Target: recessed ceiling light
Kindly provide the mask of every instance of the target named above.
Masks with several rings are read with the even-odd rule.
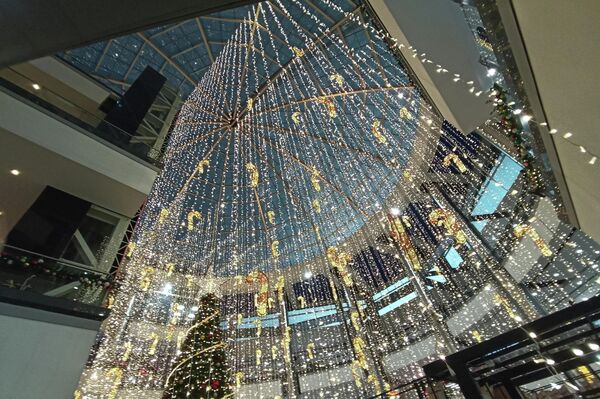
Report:
[[[3,211],[0,211],[0,216],[2,216],[4,214]]]
[[[16,176],[20,175],[21,172],[17,169],[13,169],[9,172],[13,175]]]
[[[33,83],[32,86],[34,90],[40,90],[41,88],[41,86],[39,84],[35,83]]]

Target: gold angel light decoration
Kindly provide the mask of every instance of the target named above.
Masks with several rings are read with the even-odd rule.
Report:
[[[206,159],[200,161],[199,162],[196,169],[199,174],[203,174],[206,167],[207,169],[210,164],[210,161]]]
[[[387,143],[387,139],[386,138],[383,134],[381,130],[381,122],[378,120],[374,120],[372,124],[371,131],[373,135],[378,141],[378,142],[382,144],[386,144]]]
[[[399,112],[399,115],[401,119],[408,120],[412,120],[413,118],[412,114],[410,112],[406,107],[402,107]]]
[[[432,211],[429,215],[429,219],[430,223],[436,226],[443,226],[446,231],[446,233],[454,238],[457,245],[458,246],[465,244],[467,241],[467,237],[465,233],[461,228],[454,215],[449,211],[443,208],[439,208]]]
[[[255,188],[258,186],[259,182],[259,173],[258,168],[252,163],[250,162],[246,164],[246,169],[249,173],[250,175],[251,187]]]
[[[416,251],[401,219],[388,214],[388,220],[390,224],[390,235],[400,247],[413,268],[415,270],[419,272],[422,268],[419,257]]]
[[[333,73],[335,74],[330,75],[330,81],[337,83],[340,86],[342,86],[344,82],[344,81],[343,77],[338,73]]]
[[[293,112],[291,117],[294,124],[299,125],[301,122],[300,117],[301,113],[297,111],[295,112]]]
[[[293,48],[292,46],[292,50],[295,56],[299,58],[303,57],[305,54],[304,50],[303,50],[299,48],[294,46]]]
[[[255,270],[249,274],[246,278],[246,284],[253,284],[258,282],[259,286],[259,290],[258,294],[256,298],[257,311],[257,315],[261,317],[267,314],[268,303],[269,289],[269,281],[267,275],[261,271]]]
[[[327,249],[327,258],[330,263],[334,269],[338,271],[343,282],[348,288],[354,285],[350,272],[347,270],[347,266],[348,262],[352,259],[351,256],[344,252],[339,252],[337,248],[333,246]]]
[[[318,170],[313,165],[312,172],[310,178],[311,183],[315,191],[319,192],[321,191],[320,180],[320,174]]]
[[[552,257],[553,253],[547,243],[541,238],[536,230],[532,226],[524,224],[521,224],[516,226],[513,230],[513,234],[518,238],[520,238],[526,235],[530,237],[541,252],[543,256],[548,257]]]
[[[271,252],[274,259],[278,259],[280,254],[279,249],[279,242],[278,240],[274,240],[271,244]]]
[[[464,163],[457,154],[453,153],[449,153],[451,154],[446,155],[443,160],[443,166],[448,167],[452,164],[454,164],[461,174],[462,173],[466,173],[468,170]]]
[[[270,209],[267,213],[267,218],[270,224],[275,225],[275,212],[271,210]]]
[[[187,218],[187,230],[189,231],[193,231],[196,219],[200,219],[202,217],[202,213],[198,211],[194,210],[193,210],[188,213]]]

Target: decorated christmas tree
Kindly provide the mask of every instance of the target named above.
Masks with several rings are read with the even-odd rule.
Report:
[[[209,293],[201,298],[198,310],[193,325],[187,330],[185,340],[181,347],[181,352],[168,378],[164,399],[206,399],[210,398],[219,399],[233,396],[230,384],[230,370],[226,362],[225,344],[222,340],[222,333],[219,327],[220,315],[219,300],[216,295]]]

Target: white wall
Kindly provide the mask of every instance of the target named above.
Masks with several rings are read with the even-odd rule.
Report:
[[[600,1],[596,0],[512,0],[512,4],[528,59],[520,61],[519,68],[530,67],[535,81],[535,89],[539,95],[544,113],[534,116],[547,120],[552,128],[557,128],[562,135],[568,131],[573,132],[573,140],[586,147],[588,151],[600,154],[600,80],[598,76],[600,33]],[[589,156],[583,156],[578,147],[567,144],[563,139],[554,139],[555,145],[581,229],[600,242],[600,160],[594,165],[588,165]]]
[[[96,335],[97,322],[90,322],[70,316],[56,314],[39,310],[0,303],[0,398],[5,399],[71,399],[76,388],[83,368]]]

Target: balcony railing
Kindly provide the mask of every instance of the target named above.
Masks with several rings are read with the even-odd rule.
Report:
[[[100,138],[102,142],[107,142],[143,161],[157,167],[161,167],[162,154],[150,144],[144,141],[138,140],[136,135],[130,133],[113,124],[109,123],[100,116],[89,111],[61,95],[45,87],[41,87],[31,79],[12,68],[7,68],[0,76],[0,90],[12,96],[31,103],[35,106],[39,107],[48,112],[54,117],[85,131],[94,137]]]
[[[58,298],[80,304],[91,305],[89,309],[95,308],[102,307],[112,282],[110,276],[106,273],[94,270],[72,262],[54,258],[4,244],[0,252],[0,285],[4,290],[8,288],[14,291],[20,291],[24,294],[31,293],[47,297]],[[79,305],[78,311],[87,311],[88,307]]]

